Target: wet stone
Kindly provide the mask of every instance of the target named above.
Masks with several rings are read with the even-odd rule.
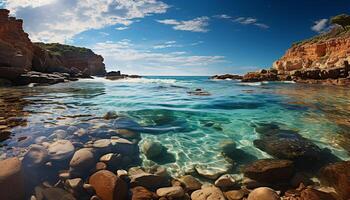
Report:
[[[31,145],[29,150],[24,156],[24,157],[22,161],[23,165],[27,167],[36,167],[41,166],[46,162],[48,161],[48,153],[47,149],[42,146],[38,145]]]
[[[48,150],[50,158],[50,159],[55,160],[64,160],[70,158],[74,153],[75,148],[74,147],[70,141],[66,140],[57,140],[57,141],[53,143],[48,146]]]
[[[259,187],[261,188],[254,189],[249,195],[247,200],[280,200],[280,198],[279,196],[273,189],[265,187]]]
[[[187,175],[180,177],[179,180],[185,187],[187,191],[192,191],[200,189],[202,185],[202,183],[197,180],[197,179],[190,175]]]

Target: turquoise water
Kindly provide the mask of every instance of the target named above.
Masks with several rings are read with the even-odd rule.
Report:
[[[261,83],[243,84],[237,81],[218,81],[210,80],[206,77],[147,77],[140,79],[110,81],[100,78],[40,87],[24,87],[0,89],[3,116],[14,114],[27,120],[26,124],[12,128],[13,136],[1,143],[0,159],[13,156],[21,156],[37,137],[50,135],[55,128],[73,125],[85,128],[92,131],[105,126],[107,122],[96,117],[102,116],[109,111],[115,111],[119,114],[131,118],[142,126],[149,126],[163,128],[174,128],[174,130],[165,132],[142,133],[142,139],[139,145],[146,139],[162,142],[172,156],[158,163],[167,167],[170,172],[176,175],[182,174],[191,169],[198,164],[209,168],[226,169],[232,164],[226,160],[222,154],[220,145],[225,141],[236,141],[237,147],[256,158],[265,158],[270,156],[264,152],[254,147],[253,142],[258,136],[254,129],[254,124],[262,122],[270,122],[277,123],[284,128],[298,131],[303,136],[311,140],[320,147],[327,147],[339,158],[348,160],[350,149],[350,92],[349,88],[308,85],[303,85],[291,83]],[[209,93],[209,96],[199,96],[187,93],[199,88]],[[152,166],[154,162],[148,160],[141,154],[144,166]],[[79,141],[83,143],[89,141]],[[234,161],[239,164],[239,160]]]

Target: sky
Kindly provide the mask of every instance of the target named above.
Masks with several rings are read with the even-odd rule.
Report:
[[[292,43],[308,38],[323,32],[329,28],[329,18],[338,14],[345,13],[350,14],[350,0],[344,0],[178,0],[0,0],[0,7],[9,9],[13,16],[24,19],[24,28],[32,41],[55,42],[90,48],[96,53],[104,56],[107,71],[119,70],[123,73],[145,75],[209,75],[229,73],[243,74],[248,71],[253,71],[263,68],[269,68],[273,62],[282,56]]]

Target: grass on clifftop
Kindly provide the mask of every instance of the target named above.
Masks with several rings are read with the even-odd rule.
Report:
[[[334,27],[329,31],[305,40],[299,41],[292,44],[292,47],[302,45],[306,43],[315,43],[329,40],[329,39],[345,37],[350,37],[350,28],[349,28],[345,30],[343,28],[339,27]]]
[[[34,43],[40,47],[49,51],[54,55],[62,56],[65,55],[73,53],[86,54],[91,54],[92,52],[91,50],[86,48],[60,44],[58,43]]]

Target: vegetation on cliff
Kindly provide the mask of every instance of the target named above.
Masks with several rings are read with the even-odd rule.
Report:
[[[78,47],[74,46],[61,44],[59,43],[44,43],[38,42],[40,43],[33,43],[36,45],[44,49],[49,51],[51,54],[59,56],[62,56],[76,52],[80,53],[81,54],[93,54],[92,50],[82,47]]]

